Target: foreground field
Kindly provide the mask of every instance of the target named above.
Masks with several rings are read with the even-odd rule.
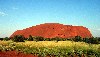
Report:
[[[82,42],[78,42],[68,41],[57,41],[59,42],[53,41],[41,41],[35,42],[37,41],[32,41],[18,42],[14,42],[10,40],[11,41],[0,41],[0,50],[3,51],[11,51],[15,50],[19,52],[22,52],[28,54],[33,54],[39,56],[45,56],[43,57],[48,56],[53,56],[57,57],[55,56],[62,57],[76,56],[80,56],[83,57],[81,56],[86,57],[100,57],[100,44],[90,44]]]
[[[0,52],[0,57],[37,57],[39,56],[35,56],[31,54],[26,54],[14,51],[7,51],[5,52]]]

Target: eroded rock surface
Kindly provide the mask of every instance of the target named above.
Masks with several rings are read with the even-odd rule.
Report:
[[[88,37],[92,37],[92,35],[88,29],[88,28],[82,26],[78,26],[66,25],[61,24],[57,23],[44,23],[46,24],[42,24],[30,27],[22,30],[18,30],[13,33],[10,37],[13,37],[15,35],[24,35],[25,37],[29,37],[29,35],[36,36],[41,36],[47,38],[59,37],[66,38],[72,38],[76,36],[81,36],[83,38]]]

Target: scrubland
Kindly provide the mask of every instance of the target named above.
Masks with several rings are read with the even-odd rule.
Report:
[[[39,42],[33,41],[29,41],[25,40],[25,42],[14,42],[11,40],[7,41],[0,41],[0,51],[11,51],[15,50],[19,52],[22,52],[28,54],[33,54],[39,56],[45,57],[46,56],[64,57],[75,56],[83,57],[81,56],[86,57],[100,57],[100,44],[89,44],[84,42],[80,42],[68,41],[69,40],[65,41],[57,41],[59,42],[53,41],[37,41]]]

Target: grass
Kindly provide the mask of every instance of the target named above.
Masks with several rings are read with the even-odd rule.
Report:
[[[94,55],[98,57],[100,55],[99,51],[100,53],[100,44],[89,44],[84,42],[80,42],[66,41],[57,41],[59,42],[53,41],[41,41],[35,42],[37,41],[32,41],[18,42],[14,42],[10,40],[11,41],[0,41],[0,48],[1,52],[3,49],[3,51],[10,50],[15,50],[20,51],[26,53],[31,53],[35,54],[39,56],[39,55],[44,56],[49,55],[47,54],[51,55],[55,55],[59,56],[57,55],[62,56],[66,55],[70,54],[70,55],[78,53],[76,54],[83,54],[83,53],[88,55],[92,55],[96,54]]]
[[[50,48],[58,46],[56,47],[69,47],[67,46],[71,47],[75,46],[80,47],[82,47],[91,48],[89,47],[93,48],[91,47],[95,48],[99,48],[100,46],[100,44],[90,44],[83,42],[79,42],[65,41],[58,41],[60,42],[52,41],[38,41],[40,42],[32,41],[27,41],[23,42],[19,42],[15,44],[18,44],[27,46],[36,47],[50,47]]]

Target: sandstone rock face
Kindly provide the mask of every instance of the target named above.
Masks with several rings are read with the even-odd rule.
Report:
[[[10,37],[13,37],[15,35],[23,35],[27,38],[30,36],[28,35],[37,36],[41,36],[47,38],[59,37],[66,38],[74,38],[76,36],[81,36],[82,38],[89,37],[89,38],[93,36],[92,35],[88,29],[88,28],[82,26],[78,26],[66,25],[61,24],[57,23],[44,23],[46,24],[42,24],[30,27],[22,30],[18,30],[13,33]]]

